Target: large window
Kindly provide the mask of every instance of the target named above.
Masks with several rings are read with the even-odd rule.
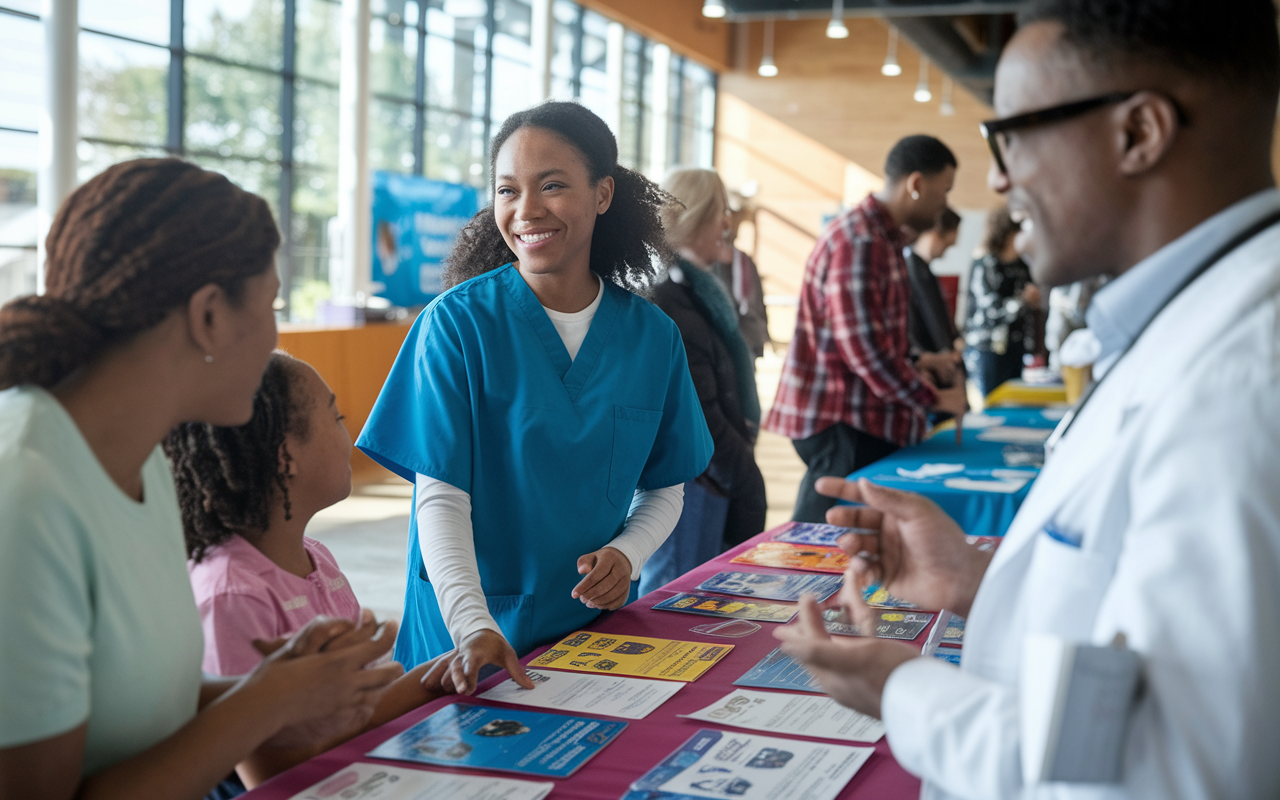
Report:
[[[267,200],[280,223],[284,240],[279,263],[289,318],[312,319],[318,302],[328,296],[329,230],[337,211],[338,97],[341,25],[339,0],[80,0],[79,175],[82,181],[121,159],[174,154],[218,171]],[[535,99],[532,0],[372,0],[370,55],[369,167],[488,186],[488,142],[505,119]],[[622,161],[656,178],[675,163],[711,166],[715,74],[677,57],[654,59],[655,44],[568,0],[552,0],[552,97],[577,100],[617,125]],[[42,99],[43,32],[37,0],[0,0],[0,301],[34,290],[37,125]],[[656,104],[652,94],[669,85],[672,96]],[[623,53],[610,55],[611,41],[622,43]]]

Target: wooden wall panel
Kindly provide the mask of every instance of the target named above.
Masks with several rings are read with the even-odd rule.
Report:
[[[676,52],[693,58],[718,71],[727,70],[730,66],[730,25],[722,21],[705,18],[701,15],[702,0],[578,0],[581,4],[625,25],[650,38],[668,45]]]

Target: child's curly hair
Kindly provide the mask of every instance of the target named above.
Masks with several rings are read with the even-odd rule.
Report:
[[[277,350],[271,357],[254,400],[253,416],[247,424],[237,427],[220,427],[202,423],[183,423],[173,429],[162,444],[173,468],[188,557],[199,563],[209,550],[237,534],[253,539],[267,530],[278,495],[283,497],[286,519],[292,518],[287,480],[291,458],[285,441],[288,435],[306,439],[308,406],[298,392],[301,362]]]
[[[592,185],[611,175],[616,186],[609,210],[597,217],[591,242],[590,263],[592,270],[626,289],[642,292],[664,275],[673,258],[662,224],[660,210],[675,200],[642,175],[619,165],[616,139],[604,120],[578,103],[550,101],[511,115],[493,139],[490,154],[490,174],[495,175],[497,155],[506,140],[522,127],[535,127],[554,133],[579,151],[588,167]],[[493,205],[484,208],[463,228],[443,270],[442,283],[447,288],[517,260],[501,235],[495,217]]]

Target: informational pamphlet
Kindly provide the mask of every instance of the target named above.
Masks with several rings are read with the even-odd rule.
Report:
[[[791,602],[795,602],[805,595],[812,595],[819,601],[825,600],[838,591],[842,583],[842,577],[831,575],[808,575],[744,572],[720,572],[698,585],[699,590],[742,596]]]
[[[836,547],[840,536],[857,533],[879,533],[867,529],[843,527],[819,523],[799,522],[792,521],[773,529],[772,540],[801,545]]]
[[[896,609],[886,609],[872,608],[879,620],[874,635],[878,638],[893,639],[909,641],[918,637],[935,617],[934,613],[904,611]],[[842,611],[832,609],[824,612],[825,626],[830,633],[851,636],[866,636]]]
[[[698,732],[659,764],[631,785],[632,791],[623,798],[671,798],[680,796],[723,799],[729,797],[745,800],[833,800],[874,752],[874,748],[832,745],[706,729]]]
[[[821,694],[826,694],[815,678],[798,662],[778,649],[775,649],[733,683],[738,686],[807,692]]]
[[[831,573],[843,573],[848,564],[848,556],[838,548],[796,545],[775,541],[761,543],[732,559],[733,563]]]
[[[775,692],[766,692],[738,689],[711,705],[685,716],[702,721],[772,733],[788,734],[830,739],[874,743],[883,737],[885,729],[882,721],[842,706],[831,698]]]
[[[449,798],[453,800],[542,800],[553,790],[554,783],[436,772],[401,768],[388,765],[358,762],[349,765],[330,777],[293,796],[290,800],[425,800],[429,798]]]
[[[932,654],[934,658],[950,663],[958,667],[961,662],[961,650],[956,648],[940,648]]]
[[[945,487],[962,491],[1013,494],[1017,493],[1029,483],[1029,479],[977,479],[965,477],[947,478],[943,483]]]
[[[616,675],[574,674],[550,670],[527,669],[526,674],[535,684],[534,689],[524,689],[511,678],[479,696],[487,700],[580,713],[595,714],[632,719],[644,718],[661,705],[685,685],[679,682],[625,677]]]
[[[978,440],[983,441],[1010,444],[1043,444],[1052,433],[1052,428],[1037,428],[1014,426],[996,426],[984,430],[976,436]]]
[[[873,584],[864,590],[864,601],[867,605],[887,608],[910,609],[919,609],[918,605],[913,604],[889,594],[887,590],[877,584]]]
[[[374,757],[454,767],[507,771],[550,777],[567,778],[628,727],[627,723],[556,714],[456,703],[444,707],[416,725],[380,745],[367,755]]]
[[[568,636],[528,664],[533,668],[549,668],[573,671],[603,673],[688,682],[695,680],[726,656],[734,646],[601,633],[577,632]]]
[[[944,631],[940,640],[940,644],[945,646],[958,647],[963,646],[965,627],[965,619],[956,615],[952,614],[946,622]]]
[[[655,610],[682,612],[724,618],[785,623],[794,618],[798,611],[798,606],[764,602],[756,602],[752,600],[719,596],[701,592],[683,592],[653,606]]]

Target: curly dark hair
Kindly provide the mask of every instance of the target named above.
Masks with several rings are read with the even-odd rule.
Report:
[[[220,285],[233,303],[241,300],[245,281],[270,269],[281,237],[266,201],[237,187],[225,177],[176,158],[131,160],[116,164],[83,184],[67,198],[53,221],[46,242],[46,294],[19,297],[0,308],[0,390],[24,383],[51,388],[78,368],[92,362],[105,349],[159,324],[171,310],[185,303],[196,290],[211,283]]]
[[[199,563],[210,550],[236,534],[252,540],[267,530],[278,496],[283,498],[286,519],[292,519],[287,479],[291,458],[286,443],[286,435],[304,439],[308,436],[308,402],[298,394],[302,363],[278,350],[271,357],[254,400],[253,416],[246,425],[224,428],[203,423],[182,423],[173,429],[162,444],[172,464],[188,556]]]
[[[608,175],[612,177],[616,186],[609,210],[597,217],[591,242],[590,269],[626,289],[643,291],[663,276],[675,257],[666,241],[659,210],[674,200],[647,178],[618,164],[618,147],[613,133],[601,118],[576,102],[549,101],[509,116],[492,141],[490,152],[490,174],[495,175],[497,155],[505,142],[520,128],[535,127],[554,133],[578,150],[587,165],[592,186]],[[441,274],[444,287],[450,287],[514,261],[515,256],[501,235],[492,204],[481,210],[462,230]]]

